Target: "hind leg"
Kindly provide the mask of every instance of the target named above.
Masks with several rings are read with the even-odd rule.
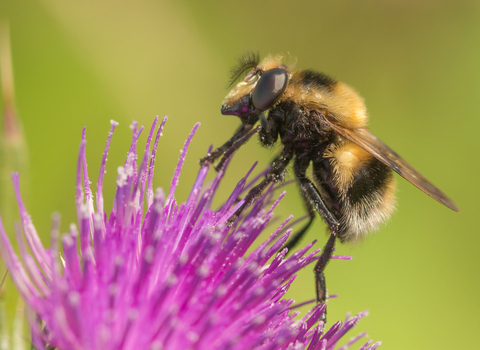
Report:
[[[311,180],[305,178],[302,181],[302,189],[306,198],[313,204],[315,209],[320,212],[320,213],[329,226],[331,233],[330,237],[326,244],[322,250],[322,254],[319,259],[314,269],[316,282],[316,292],[317,302],[321,303],[325,303],[327,298],[325,277],[324,275],[324,271],[332,255],[335,248],[335,241],[338,231],[339,223],[335,217],[328,208],[325,203],[319,192]]]
[[[309,206],[320,213],[330,227],[331,234],[329,239],[323,249],[322,254],[317,263],[314,269],[316,284],[316,295],[318,303],[325,303],[327,297],[324,271],[333,253],[335,245],[335,240],[339,225],[339,223],[335,216],[327,206],[322,196],[312,181],[306,177],[306,171],[310,163],[310,159],[306,157],[298,157],[294,167],[296,177],[300,183],[300,187],[305,200],[309,202]]]

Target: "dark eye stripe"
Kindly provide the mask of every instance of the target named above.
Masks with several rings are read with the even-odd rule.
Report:
[[[255,108],[259,110],[264,110],[271,106],[275,101],[283,92],[287,86],[288,78],[288,73],[285,69],[281,68],[274,68],[263,73],[253,91],[252,96],[252,103]]]

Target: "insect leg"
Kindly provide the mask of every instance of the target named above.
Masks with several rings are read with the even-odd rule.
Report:
[[[301,180],[302,184],[302,191],[307,198],[321,214],[329,226],[331,231],[330,237],[323,249],[322,254],[317,263],[314,269],[316,280],[317,301],[320,303],[325,303],[327,295],[326,292],[326,285],[325,281],[324,270],[331,258],[335,247],[335,240],[339,225],[338,221],[328,208],[325,203],[320,194],[311,180],[305,178]]]
[[[236,131],[232,137],[222,146],[207,154],[206,157],[202,158],[199,162],[201,166],[205,165],[206,163],[210,163],[221,156],[229,148],[230,148],[235,141],[249,133],[253,129],[253,124],[242,124]]]
[[[339,223],[334,214],[330,211],[318,190],[315,186],[311,180],[305,177],[299,179],[300,183],[301,191],[304,197],[313,205],[314,209],[320,213],[325,220],[329,226],[332,233],[336,233]]]
[[[250,139],[250,137],[259,132],[263,129],[260,125],[256,127],[256,128],[242,136],[236,139],[233,143],[225,152],[222,158],[214,169],[217,171],[221,170],[226,161],[231,157],[231,155],[245,143]]]
[[[320,213],[330,227],[331,234],[329,239],[323,249],[320,257],[314,269],[316,284],[317,303],[325,303],[327,297],[324,270],[330,259],[334,251],[336,235],[339,225],[338,221],[334,215],[327,206],[319,191],[311,180],[306,177],[306,171],[311,160],[305,154],[304,156],[300,155],[297,159],[294,169],[300,184],[301,191],[304,197],[310,204],[310,206]]]
[[[235,213],[229,221],[229,222],[233,222],[241,213],[245,208],[254,202],[269,185],[273,182],[281,182],[283,179],[285,170],[290,161],[293,156],[293,151],[289,148],[284,148],[280,155],[271,163],[271,167],[264,180],[256,186],[251,189],[244,198],[244,202]]]

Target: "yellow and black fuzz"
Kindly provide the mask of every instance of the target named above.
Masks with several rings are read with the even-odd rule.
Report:
[[[310,215],[310,220],[286,245],[290,250],[295,246],[311,224],[317,210],[330,227],[331,235],[315,268],[317,295],[318,302],[325,303],[327,295],[323,271],[331,257],[337,236],[342,242],[355,242],[387,221],[395,206],[395,181],[392,170],[396,172],[431,197],[453,210],[458,211],[456,204],[367,129],[368,116],[363,99],[350,87],[323,74],[309,70],[295,71],[285,63],[283,56],[268,56],[260,62],[258,55],[248,55],[241,59],[239,67],[232,71],[232,84],[246,71],[245,77],[226,96],[221,109],[221,114],[238,116],[242,123],[231,139],[201,160],[202,165],[223,156],[215,169],[220,170],[230,155],[257,132],[263,146],[272,146],[280,139],[283,149],[273,162],[265,179],[248,193],[243,206],[239,208],[232,220],[236,218],[246,206],[250,205],[268,185],[283,181],[287,165],[293,160],[293,168]],[[306,172],[311,165],[313,172],[313,181],[307,177]]]

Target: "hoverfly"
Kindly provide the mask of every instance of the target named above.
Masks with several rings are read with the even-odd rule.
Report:
[[[388,219],[395,206],[395,181],[392,170],[431,197],[454,211],[459,211],[455,203],[378,138],[371,134],[366,126],[368,119],[364,101],[351,87],[326,75],[309,70],[294,71],[283,62],[283,56],[268,56],[260,62],[258,55],[248,55],[242,59],[239,67],[232,72],[232,83],[246,71],[246,77],[230,91],[223,102],[221,110],[222,115],[237,115],[242,124],[227,142],[201,160],[201,164],[209,163],[223,155],[216,169],[220,169],[228,157],[252,136],[258,132],[260,141],[265,146],[273,146],[279,139],[283,146],[281,153],[274,160],[264,180],[249,191],[242,206],[238,210],[233,219],[241,213],[244,208],[252,203],[271,183],[283,181],[287,166],[291,162],[310,216],[309,222],[287,242],[286,247],[290,250],[295,246],[311,224],[317,210],[329,226],[331,234],[315,267],[317,302],[324,303],[327,297],[324,270],[333,253],[336,237],[343,243],[356,241],[377,228]],[[307,169],[311,164],[313,172],[313,181],[306,176]]]

